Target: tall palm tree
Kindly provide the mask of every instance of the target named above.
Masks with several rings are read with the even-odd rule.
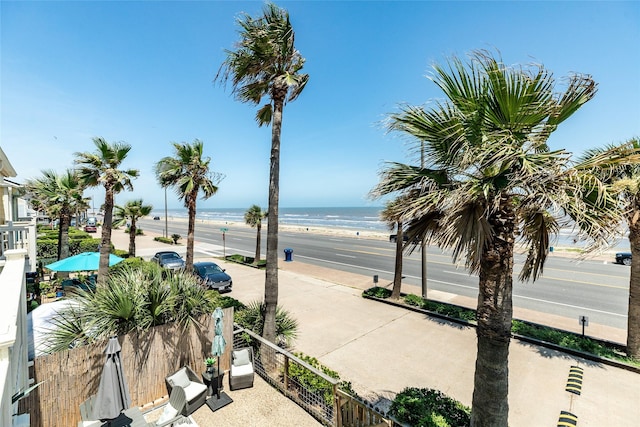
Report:
[[[218,189],[217,184],[221,177],[217,174],[213,174],[209,169],[210,157],[203,158],[203,142],[196,139],[192,144],[186,143],[173,143],[174,151],[174,157],[165,157],[156,163],[155,168],[156,177],[163,188],[173,186],[179,199],[184,201],[185,206],[188,210],[188,228],[187,247],[185,267],[189,272],[193,269],[194,255],[194,238],[196,211],[196,204],[199,192],[203,193],[203,199],[207,199],[215,194]]]
[[[135,243],[136,234],[138,229],[136,224],[138,219],[142,218],[150,214],[153,208],[153,205],[144,205],[142,199],[133,200],[127,201],[124,206],[120,206],[116,205],[114,215],[113,226],[117,227],[129,221],[129,256],[135,257],[136,248]]]
[[[529,250],[519,279],[535,280],[542,274],[551,238],[556,236],[566,217],[572,218],[576,227],[590,240],[590,248],[596,248],[607,244],[615,230],[612,226],[620,215],[615,198],[591,172],[592,165],[572,165],[569,153],[562,150],[551,151],[546,142],[553,131],[595,95],[597,85],[589,76],[571,75],[564,91],[556,92],[553,75],[542,66],[508,67],[487,52],[477,50],[466,61],[453,57],[445,67],[435,65],[432,79],[445,94],[446,100],[436,103],[431,110],[404,105],[400,112],[389,116],[389,129],[411,135],[417,144],[424,142],[425,167],[392,163],[381,173],[381,181],[372,192],[373,197],[398,193],[405,196],[402,217],[408,221],[407,234],[410,241],[425,239],[433,241],[443,248],[452,248],[454,262],[463,259],[470,272],[479,274],[479,292],[477,312],[477,354],[472,405],[472,426],[508,426],[508,356],[512,315],[513,255],[516,238]]]
[[[623,221],[627,226],[629,234],[628,238],[632,255],[630,270],[630,278],[628,312],[627,343],[627,355],[640,360],[640,163],[634,162],[614,169],[603,168],[599,170],[599,175],[614,191],[618,192],[621,204],[620,208],[624,212]],[[582,159],[589,162],[593,157],[601,156],[605,153],[615,150],[630,151],[628,150],[640,151],[640,139],[633,138],[622,144],[608,146],[587,151]]]
[[[261,207],[254,204],[245,212],[244,218],[246,223],[253,228],[257,228],[256,247],[254,260],[254,264],[258,264],[260,260],[261,246],[261,233],[262,219],[267,218],[267,212],[263,211]]]
[[[77,174],[74,170],[68,169],[63,174],[58,174],[52,170],[43,170],[41,177],[26,181],[26,186],[27,192],[32,196],[32,205],[41,206],[45,208],[49,213],[54,214],[59,218],[58,247],[58,260],[69,257],[69,242],[68,233],[72,214],[78,210],[83,208],[85,204],[83,197],[83,192],[84,188]]]
[[[280,147],[283,108],[286,102],[295,100],[306,86],[309,76],[301,73],[305,60],[294,46],[295,36],[287,11],[269,3],[264,6],[263,15],[256,19],[244,13],[238,20],[240,40],[235,51],[226,51],[226,57],[216,78],[224,82],[231,80],[236,99],[258,105],[264,96],[270,100],[257,111],[256,118],[259,126],[272,124],[268,212],[267,249],[267,260],[265,280],[265,308],[263,337],[274,343],[276,330],[276,310],[278,298],[278,279],[277,272]]]
[[[133,186],[131,180],[138,177],[139,171],[135,169],[120,169],[132,146],[122,142],[109,143],[101,137],[96,137],[92,139],[96,148],[95,152],[75,152],[75,163],[79,166],[77,170],[80,178],[86,186],[91,187],[103,186],[105,190],[104,215],[102,230],[98,276],[98,283],[105,283],[109,266],[109,255],[111,247],[111,239],[114,199],[114,195],[125,189],[132,190]]]

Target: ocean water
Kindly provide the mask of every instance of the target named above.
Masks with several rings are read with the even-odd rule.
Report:
[[[340,228],[355,230],[372,231],[381,231],[386,232],[388,229],[387,224],[380,220],[380,212],[383,207],[322,207],[300,208],[281,208],[279,210],[279,224],[307,227]],[[196,219],[232,222],[239,222],[244,223],[244,215],[247,208],[236,208],[220,209],[203,208],[197,210]],[[187,218],[187,213],[186,209],[167,209],[168,217]],[[164,216],[164,210],[154,210],[153,215]]]
[[[391,233],[386,223],[380,220],[380,213],[384,207],[328,207],[284,208],[279,209],[279,223],[304,227],[339,228],[359,231],[372,231],[386,233]],[[246,208],[203,208],[197,210],[197,219],[227,222],[244,223],[244,216]],[[586,247],[586,242],[576,239],[575,229],[563,228],[558,236],[552,237],[551,246],[582,248]],[[615,242],[611,242],[611,249],[629,251],[629,243],[626,236]],[[187,218],[187,209],[181,209],[168,209],[168,217]],[[157,210],[152,211],[152,216],[164,217],[164,210]]]

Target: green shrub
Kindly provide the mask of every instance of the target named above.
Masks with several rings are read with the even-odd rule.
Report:
[[[144,233],[142,229],[140,228],[136,228],[136,236],[140,236],[145,234]],[[126,227],[124,231],[127,234],[131,233],[130,232],[130,228],[128,227]]]
[[[406,388],[396,396],[391,405],[389,413],[399,421],[413,426],[428,427],[467,427],[470,423],[470,409],[459,402],[447,396],[440,391],[427,388],[415,388]]]
[[[237,254],[230,254],[232,255],[228,255],[225,259],[233,262],[240,263],[246,263],[245,258],[243,255]]]
[[[276,344],[285,348],[289,347],[297,335],[298,327],[297,320],[286,310],[279,306],[276,306]],[[264,323],[262,305],[262,301],[252,301],[245,308],[236,312],[234,316],[234,321],[245,329],[248,329],[261,336]]]
[[[101,239],[95,238],[86,238],[82,240],[81,240],[79,244],[78,253],[89,252],[97,252],[99,246],[101,242]]]
[[[640,361],[624,356],[621,350],[591,338],[541,325],[537,325],[517,320],[512,320],[512,333],[540,340],[561,346],[567,348],[590,353],[602,357],[619,360],[633,365],[640,366]]]
[[[169,238],[161,236],[157,236],[159,237],[155,237],[154,240],[159,242],[169,244],[173,244],[173,240]]]
[[[307,390],[311,393],[322,393],[326,405],[332,405],[333,401],[333,385],[328,381],[306,368],[294,362],[289,362],[288,374],[289,378],[296,381],[299,385]],[[320,364],[316,358],[299,353],[294,353],[294,355],[325,374],[332,378],[339,379],[338,373]]]
[[[57,237],[54,239],[41,238],[37,240],[37,258],[57,258]]]
[[[149,261],[145,261],[142,257],[127,257],[121,262],[109,268],[110,272],[113,273],[118,272],[125,269],[138,269],[145,268],[147,264],[154,264]]]
[[[27,307],[27,312],[29,312],[33,310],[39,306],[40,305],[36,299],[29,301]]]
[[[116,249],[114,249],[110,252],[114,255],[123,258],[128,258],[129,256],[129,252],[126,250]]]
[[[181,235],[175,233],[171,235],[171,238],[174,244],[177,244],[179,239],[181,239]]]
[[[39,283],[40,294],[47,294],[50,292],[51,292],[53,286],[53,282],[47,281],[43,281]]]
[[[556,329],[548,326],[538,325],[513,319],[512,324],[512,333],[536,339],[558,345],[566,348],[590,353],[600,357],[613,359],[636,366],[640,366],[640,360],[635,360],[624,355],[624,350],[618,346],[609,344],[570,332]],[[450,317],[470,321],[476,321],[476,311],[474,310],[446,303],[425,300],[416,295],[411,294],[404,297],[405,304],[413,306]],[[364,295],[380,298],[387,298],[392,292],[386,288],[373,287],[363,292]]]
[[[377,286],[368,289],[364,291],[364,295],[379,298],[387,298],[391,296],[392,291],[388,289],[381,287],[377,287]]]

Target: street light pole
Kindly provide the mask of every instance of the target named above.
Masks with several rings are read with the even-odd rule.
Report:
[[[426,242],[424,237],[421,242],[421,296],[423,299],[427,299],[427,265]],[[424,141],[421,141],[421,168],[424,168]]]
[[[168,226],[167,207],[167,187],[165,187],[164,190],[164,197],[165,217],[165,224],[164,237],[166,238],[170,237],[168,235]]]

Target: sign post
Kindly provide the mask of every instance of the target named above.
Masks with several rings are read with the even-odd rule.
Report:
[[[228,228],[224,227],[219,229],[222,231],[223,249],[223,259],[227,260],[226,259],[226,239],[225,234],[228,230]]]
[[[582,334],[583,338],[585,334],[585,326],[588,326],[589,324],[589,320],[588,316],[581,316],[583,315],[579,316],[579,322],[582,326]]]

